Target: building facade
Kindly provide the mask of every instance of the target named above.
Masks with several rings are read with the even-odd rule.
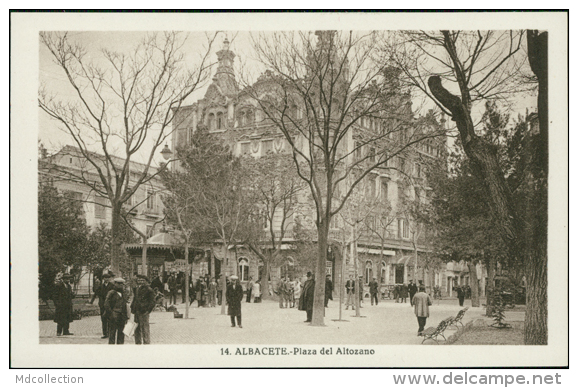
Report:
[[[408,200],[427,201],[428,188],[425,179],[425,168],[432,159],[443,157],[446,139],[433,137],[417,143],[401,154],[388,161],[388,169],[372,172],[363,183],[360,195],[391,207],[387,213],[377,210],[375,216],[369,215],[354,242],[344,237],[350,234],[346,219],[334,216],[330,226],[330,239],[333,243],[332,248],[341,250],[340,255],[328,254],[328,270],[336,284],[356,271],[366,285],[375,277],[385,290],[396,284],[406,283],[410,280],[422,281],[429,286],[439,285],[443,290],[448,289],[448,277],[440,275],[440,271],[424,269],[420,264],[429,251],[426,236],[403,207]],[[251,91],[239,88],[233,67],[235,55],[225,39],[222,49],[217,52],[218,65],[214,76],[203,98],[191,105],[181,108],[173,134],[172,144],[173,152],[187,145],[195,131],[203,126],[229,143],[237,156],[258,158],[267,154],[291,154],[291,146],[282,132],[269,120],[260,103],[256,101],[253,94],[256,89],[266,90],[271,89],[268,84],[275,75],[268,70],[250,87]],[[384,150],[375,150],[376,145],[360,146],[364,132],[379,131],[388,124],[374,117],[364,117],[353,127],[343,143],[343,153],[350,154],[352,158],[362,157]],[[260,278],[262,264],[249,250],[242,247],[235,247],[234,262],[220,267],[229,274],[237,271],[243,283],[250,277],[256,279]],[[285,262],[273,268],[270,280],[274,283],[282,276],[296,277],[313,268],[306,263],[297,261],[291,249],[295,236],[289,228],[288,238],[283,242]],[[314,223],[311,215],[316,213],[306,193],[301,195],[293,212],[289,224],[313,227]],[[436,130],[445,124],[436,122],[432,115],[431,120],[422,121]],[[411,117],[411,104],[401,96],[399,102]],[[302,118],[305,112],[298,106],[290,107],[297,119]],[[408,128],[398,135],[410,137],[414,129]],[[387,138],[380,146],[388,147]],[[344,256],[343,263],[334,258]],[[294,144],[302,144],[297,137]]]

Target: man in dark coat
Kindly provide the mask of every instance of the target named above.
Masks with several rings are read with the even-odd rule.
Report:
[[[457,289],[457,294],[460,306],[463,306],[465,294],[464,288],[462,286],[458,286]]]
[[[325,298],[324,302],[325,307],[328,307],[328,300],[333,300],[332,294],[333,290],[333,284],[331,280],[331,275],[327,274],[329,275],[326,275],[325,294]]]
[[[354,310],[355,308],[354,300],[353,298],[355,291],[355,282],[353,279],[353,275],[350,275],[349,278],[346,283],[345,288],[346,286],[347,295],[346,306],[346,310],[348,309],[350,305],[351,305]]]
[[[302,293],[299,301],[299,305],[298,309],[301,311],[306,311],[307,316],[307,320],[305,322],[312,322],[312,316],[314,300],[314,296],[315,282],[313,274],[309,271],[307,274],[307,280],[304,284]]]
[[[241,285],[237,276],[234,275],[230,277],[231,281],[226,290],[226,298],[228,305],[228,314],[231,320],[231,326],[235,328],[235,316],[237,319],[237,324],[239,328],[242,328],[241,306],[241,302],[243,298],[243,289]]]
[[[71,275],[66,274],[63,276],[57,276],[55,280],[55,285],[52,299],[54,303],[55,307],[54,322],[57,322],[57,336],[66,335],[73,335],[69,330],[69,325],[73,320],[73,305],[72,301],[74,297],[70,283]]]
[[[169,304],[177,304],[177,297],[179,286],[179,284],[177,280],[176,274],[173,272],[170,276],[168,280],[169,295],[170,301],[169,299]]]
[[[158,291],[163,292],[164,289],[162,281],[161,281],[159,275],[155,276],[150,285],[153,290],[156,288]]]
[[[105,305],[105,314],[108,319],[109,344],[124,344],[124,332],[123,334],[124,327],[129,317],[128,315],[127,302],[124,293],[123,295],[125,280],[121,278],[116,278],[114,281],[114,289],[109,292],[106,298]]]
[[[379,300],[378,296],[379,290],[379,286],[376,280],[376,278],[373,278],[373,279],[369,284],[371,300],[371,305],[373,305],[375,299],[375,303],[377,307],[378,304],[378,300]]]
[[[249,303],[251,302],[251,298],[252,290],[254,282],[253,283],[252,277],[249,277],[249,280],[247,284],[247,291],[246,302]]]
[[[408,292],[408,288],[406,284],[404,283],[405,284],[401,285],[400,296],[400,301],[401,303],[405,303],[407,302]]]
[[[102,281],[99,287],[95,291],[95,292],[99,299],[99,306],[101,319],[102,331],[103,334],[101,338],[108,338],[108,320],[105,315],[105,306],[104,308],[106,298],[109,292],[115,288],[112,282],[111,283],[112,274],[107,273],[107,274],[102,275]]]
[[[412,307],[413,305],[413,298],[415,294],[416,294],[418,290],[417,285],[412,281],[414,280],[410,280],[408,287],[409,296],[410,298],[410,303]]]
[[[155,294],[151,287],[149,286],[147,277],[143,275],[137,275],[137,287],[135,291],[133,300],[131,304],[131,311],[134,315],[134,320],[138,325],[135,331],[135,344],[150,344],[150,330],[149,317],[155,306]]]

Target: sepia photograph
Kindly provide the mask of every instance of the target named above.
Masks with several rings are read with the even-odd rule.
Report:
[[[11,361],[14,367],[338,367],[342,366],[407,367],[568,367],[568,13],[562,12],[427,14],[382,12],[319,14],[118,14],[12,14],[12,50],[25,44],[32,55],[12,58],[11,78],[16,86],[11,127],[11,171],[23,177],[12,185],[11,209],[27,220],[13,221],[11,231]],[[159,355],[179,348],[179,359],[161,358],[141,364],[123,355],[143,353],[139,345],[151,345]],[[426,355],[417,359],[402,356],[417,352]]]

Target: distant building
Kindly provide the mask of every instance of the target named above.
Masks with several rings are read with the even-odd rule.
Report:
[[[93,229],[102,224],[111,226],[112,214],[108,198],[99,194],[90,186],[77,177],[82,176],[97,187],[101,186],[99,177],[94,167],[87,161],[78,148],[71,146],[66,146],[53,155],[41,158],[39,162],[39,182],[52,184],[58,191],[67,196],[82,203],[86,224]],[[149,183],[143,184],[129,200],[125,206],[126,211],[130,214],[132,222],[136,229],[151,236],[161,229],[162,225],[157,222],[164,217],[164,208],[161,197],[163,187],[158,179],[154,178]],[[145,165],[137,162],[131,162],[131,181],[136,181],[136,173],[144,171]],[[88,276],[83,276],[79,285],[79,292],[88,292]],[[113,160],[118,160],[119,167],[125,160],[112,156]],[[93,154],[93,160],[98,160],[103,155]],[[156,168],[150,167],[150,175],[157,173]]]

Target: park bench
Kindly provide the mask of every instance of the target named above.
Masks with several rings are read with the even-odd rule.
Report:
[[[460,329],[459,328],[456,323],[460,323],[462,326],[463,327],[464,325],[462,321],[463,318],[469,307],[465,307],[464,309],[460,310],[456,316],[457,317],[452,318],[452,322],[449,324],[456,327],[456,329]]]
[[[424,338],[422,344],[429,339],[433,340],[438,344],[437,336],[442,336],[446,341],[446,339],[443,333],[446,329],[452,322],[454,318],[452,317],[448,317],[440,322],[437,327],[430,327],[424,330],[421,334]]]

